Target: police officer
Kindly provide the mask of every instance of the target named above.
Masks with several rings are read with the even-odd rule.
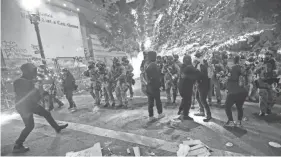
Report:
[[[61,108],[64,104],[58,99],[56,95],[57,95],[57,91],[56,84],[55,80],[59,78],[55,78],[57,77],[54,73],[54,72],[48,69],[47,68],[45,65],[40,65],[39,68],[38,72],[45,76],[46,78],[49,82],[51,86],[49,90],[45,92],[47,92],[47,93],[49,105],[50,105],[48,110],[51,111],[54,109],[54,102],[58,104],[59,105],[58,108]]]
[[[111,71],[109,67],[107,67],[105,63],[101,63],[99,66],[99,72],[100,78],[102,85],[103,94],[105,99],[105,103],[106,103],[104,107],[112,106],[113,107],[115,106],[115,102],[112,89],[112,75]]]
[[[126,70],[124,66],[120,63],[119,59],[115,58],[114,57],[113,62],[112,70],[114,82],[116,85],[115,90],[116,96],[119,102],[118,108],[119,107],[125,107],[125,109],[128,105],[127,94],[128,86],[126,76]]]
[[[272,85],[275,83],[274,80],[277,80],[277,75],[275,71],[272,69],[274,68],[272,64],[270,63],[268,63],[262,66],[257,72],[259,75],[259,77],[257,81],[257,84],[259,96],[260,116],[265,116],[265,114],[271,114],[272,112],[271,110],[273,106],[275,103],[276,96]],[[277,84],[277,81],[276,82]]]
[[[92,96],[95,100],[95,104],[98,105],[100,105],[101,101],[100,97],[101,83],[99,79],[99,75],[98,71],[99,73],[97,66],[95,64],[91,64],[89,68],[89,75],[91,79],[91,83],[90,92]]]
[[[132,87],[135,83],[133,77],[134,76],[133,71],[134,70],[132,65],[130,63],[127,57],[125,56],[123,57],[122,58],[122,64],[124,67],[126,71],[126,77],[129,89],[130,95],[130,97],[131,101],[134,95],[133,89]]]
[[[182,66],[182,64],[179,60],[179,55],[175,54],[174,56],[173,54],[175,64],[179,65],[177,66],[180,67]]]
[[[171,95],[170,93],[172,87],[173,93],[173,103],[175,103],[177,95],[178,89],[177,85],[179,76],[180,74],[180,67],[176,64],[174,63],[173,58],[172,56],[168,56],[167,59],[167,63],[163,68],[162,72],[165,74],[164,78],[166,91],[167,97],[167,103],[170,104],[171,102]]]
[[[156,61],[156,63],[160,71],[161,86],[163,91],[165,90],[164,73],[163,75],[162,70],[164,65],[163,58],[161,56],[157,56]]]

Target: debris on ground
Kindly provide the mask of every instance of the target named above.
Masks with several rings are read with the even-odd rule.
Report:
[[[127,154],[131,154],[129,147],[127,150]]]
[[[171,127],[178,127],[180,125],[181,121],[182,120],[176,119],[171,119],[170,124]]]
[[[147,153],[151,156],[155,156],[155,153],[153,152],[149,153]]]
[[[180,144],[179,146],[179,150],[177,152],[177,156],[180,157],[184,157],[188,155],[190,148],[189,146],[184,144]]]
[[[245,117],[244,116],[243,121],[248,121],[248,119],[249,118]]]
[[[227,147],[232,147],[234,145],[232,143],[228,142],[226,144]]]
[[[269,142],[269,145],[275,148],[281,148],[281,145],[279,143],[273,142]]]
[[[211,149],[199,140],[194,140],[190,138],[189,137],[187,141],[183,141],[183,142],[184,143],[179,145],[179,149],[177,153],[177,155],[182,157],[183,156],[209,156],[211,155],[210,150],[211,152]]]
[[[135,157],[140,157],[140,148],[138,147],[133,147],[133,152],[134,150]]]
[[[77,157],[81,156],[85,157],[96,156],[102,156],[102,153],[100,143],[96,143],[94,146],[84,150],[82,150],[78,152],[70,152],[66,153],[66,157]]]

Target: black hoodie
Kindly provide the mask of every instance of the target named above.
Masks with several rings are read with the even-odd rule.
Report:
[[[159,89],[161,85],[161,80],[160,82],[161,78],[160,69],[158,67],[156,63],[156,56],[157,56],[156,52],[151,51],[149,52],[148,53],[148,61],[149,63],[147,64],[146,71],[145,69],[148,85],[148,86],[152,87],[154,89]]]
[[[202,75],[200,71],[195,68],[192,64],[191,56],[187,55],[183,57],[183,64],[181,68],[181,74],[179,82],[179,91],[181,95],[182,96],[186,95],[190,95],[191,94],[193,90],[193,86],[196,81],[201,79]]]
[[[36,66],[30,63],[26,63],[21,66],[22,76],[13,82],[16,101],[16,108],[22,110],[24,110],[28,112],[31,111],[32,108],[38,105],[38,103],[41,98],[40,93],[38,89],[34,88],[34,83],[35,83],[34,79],[36,78],[37,74],[37,70]]]

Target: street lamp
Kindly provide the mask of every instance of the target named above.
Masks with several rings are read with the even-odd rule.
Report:
[[[38,9],[38,8],[41,4],[41,0],[22,0],[22,6],[27,10],[29,15],[28,14],[31,24],[35,25],[34,26],[38,42],[39,49],[42,61],[43,64],[46,65],[45,56],[43,47],[42,43],[41,38],[39,27],[40,15]]]

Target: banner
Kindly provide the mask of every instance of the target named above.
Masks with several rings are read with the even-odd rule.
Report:
[[[47,4],[42,3],[42,5],[38,9],[40,16],[39,27],[44,51],[46,58],[65,57],[71,57],[78,56],[85,57],[84,52],[83,43],[78,14],[46,3]],[[29,13],[25,9],[21,7],[21,0],[2,0],[1,13],[2,13],[1,18],[2,23],[1,27],[2,31],[1,40],[1,47],[4,58],[13,60],[19,58],[28,58],[35,57],[40,58],[40,50],[39,52],[38,42],[34,26],[29,19]]]

